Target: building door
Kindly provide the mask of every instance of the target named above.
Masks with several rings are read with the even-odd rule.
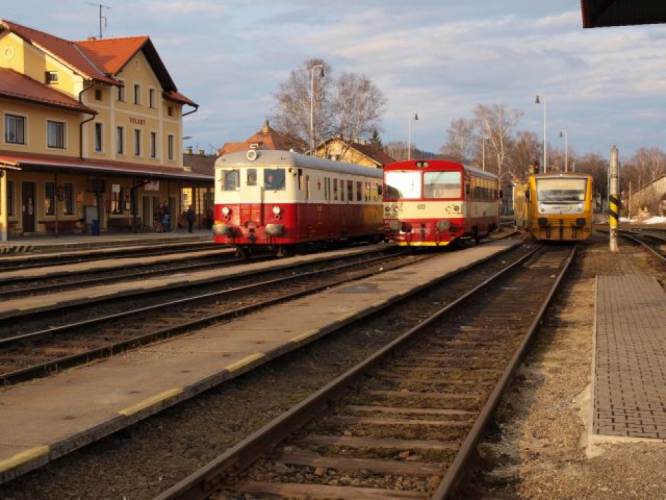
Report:
[[[22,227],[24,232],[35,232],[35,207],[36,203],[35,196],[35,182],[22,182],[22,198],[21,202],[22,210]]]

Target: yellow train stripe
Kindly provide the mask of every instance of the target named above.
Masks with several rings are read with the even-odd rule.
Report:
[[[163,392],[134,405],[119,411],[118,413],[125,416],[129,416],[138,412],[155,404],[180,394],[183,392],[183,388],[176,388],[171,390]]]
[[[28,449],[0,462],[0,473],[15,468],[28,461],[39,458],[50,453],[50,446],[40,446],[34,448]]]
[[[260,359],[265,357],[265,353],[255,353],[244,358],[226,367],[226,369],[230,372],[236,371]]]

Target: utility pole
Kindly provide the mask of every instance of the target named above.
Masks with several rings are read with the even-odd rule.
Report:
[[[103,27],[106,28],[107,26],[107,18],[103,14],[103,9],[111,9],[111,7],[100,3],[98,4],[93,3],[89,2],[85,2],[89,5],[99,7],[99,39],[103,39]]]
[[[609,244],[609,248],[611,252],[618,252],[617,238],[620,201],[619,194],[619,171],[620,167],[618,157],[618,149],[614,144],[611,149],[611,154],[609,170],[609,229],[610,227],[609,235],[610,239]]]

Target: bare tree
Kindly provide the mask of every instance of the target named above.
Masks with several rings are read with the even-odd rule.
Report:
[[[408,156],[407,152],[408,150],[407,143],[403,141],[394,141],[387,143],[384,147],[386,154],[398,161],[406,160]]]
[[[362,138],[370,139],[374,130],[379,129],[379,120],[384,112],[387,100],[377,86],[365,76],[352,73],[344,73],[336,80],[331,77],[332,68],[321,59],[313,59],[307,61],[299,68],[291,72],[289,80],[281,85],[275,95],[276,103],[275,115],[272,120],[280,132],[298,137],[310,144],[310,114],[312,108],[312,116],[314,136],[313,141],[317,145],[337,134],[349,140],[357,141]],[[323,66],[325,76],[319,77],[318,64]]]
[[[540,156],[540,143],[536,133],[527,131],[518,131],[514,139],[510,141],[507,165],[507,170],[515,177],[522,178],[526,177],[527,172],[530,165],[539,160]]]
[[[511,136],[517,122],[523,113],[519,110],[515,109],[509,109],[503,104],[492,104],[490,105],[478,105],[474,110],[474,123],[481,136],[487,138],[488,145],[494,154],[494,169],[500,178],[505,174],[505,166],[507,158],[507,152],[508,140]],[[486,168],[488,171],[488,158],[486,158]]]
[[[474,133],[474,124],[472,120],[462,118],[458,118],[451,121],[449,127],[446,131],[447,135],[447,141],[440,149],[440,153],[448,159],[460,162],[468,162],[473,157],[476,140]]]

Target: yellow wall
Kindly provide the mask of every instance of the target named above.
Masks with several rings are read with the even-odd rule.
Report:
[[[348,147],[344,142],[337,140],[333,140],[328,143],[317,151],[318,156],[368,167],[377,168],[377,164],[371,159],[357,151]]]

